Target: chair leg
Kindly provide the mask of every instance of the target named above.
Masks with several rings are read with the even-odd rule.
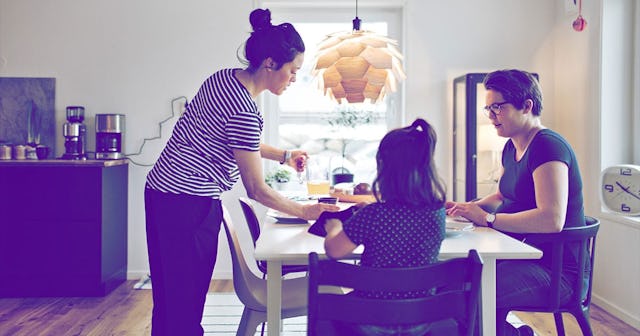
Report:
[[[510,310],[500,310],[500,309],[496,311],[496,336],[504,336],[505,334],[505,326],[507,322],[507,318],[509,311]]]
[[[264,322],[262,323],[261,324],[261,336],[264,336],[265,325],[266,323]]]
[[[260,314],[245,307],[243,310],[242,316],[235,336],[254,336],[257,328],[261,321],[259,320],[257,314]]]
[[[580,327],[583,336],[593,336],[593,333],[590,325],[589,318],[589,311],[588,309],[586,310],[579,310],[571,312],[573,314],[577,321]]]
[[[554,314],[554,318],[556,326],[556,328],[558,336],[565,336],[564,324],[563,323],[562,313],[558,312],[557,312],[555,313]]]

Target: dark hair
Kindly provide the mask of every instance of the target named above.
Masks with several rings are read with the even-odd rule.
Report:
[[[276,64],[275,70],[279,69],[286,63],[293,61],[296,56],[300,53],[304,53],[305,47],[301,37],[295,29],[290,23],[285,23],[275,26],[271,24],[271,12],[267,9],[256,9],[250,13],[250,22],[254,31],[245,43],[244,60],[240,59],[247,67],[248,72],[255,72],[260,66],[265,59],[271,57]]]
[[[500,70],[487,74],[484,80],[485,89],[492,90],[500,92],[505,100],[512,104],[518,109],[523,109],[525,100],[530,99],[533,101],[532,113],[536,116],[541,115],[543,107],[542,100],[542,94],[538,80],[530,73],[525,71],[512,69],[513,70]]]
[[[386,202],[391,201],[396,201],[413,205],[431,206],[442,206],[445,200],[446,192],[444,184],[437,173],[434,160],[434,154],[437,137],[435,132],[431,125],[422,119],[416,119],[410,126],[393,130],[386,134],[380,143],[376,157],[377,163],[377,175],[372,187],[378,201]]]

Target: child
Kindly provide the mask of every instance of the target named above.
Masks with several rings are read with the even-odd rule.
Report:
[[[325,249],[328,256],[335,259],[344,258],[360,244],[364,245],[364,251],[361,258],[361,266],[390,268],[399,267],[417,267],[436,263],[441,243],[445,236],[445,213],[444,206],[446,193],[444,184],[437,174],[433,156],[436,142],[436,135],[431,125],[422,119],[418,119],[410,126],[390,131],[381,141],[376,158],[377,162],[377,175],[372,187],[377,202],[362,206],[354,215],[343,222],[339,219],[328,219],[325,224],[327,235],[325,239]],[[423,335],[429,326],[419,325],[390,330],[374,326],[359,326],[360,330],[368,334],[382,334],[392,332],[399,332],[410,335]],[[353,293],[357,295],[379,298],[411,297],[407,293]]]

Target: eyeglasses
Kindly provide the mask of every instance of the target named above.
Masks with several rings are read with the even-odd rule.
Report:
[[[484,107],[484,112],[487,117],[490,117],[491,112],[494,116],[500,115],[501,111],[503,105],[511,103],[507,101],[506,101],[498,103],[494,103],[490,105]]]

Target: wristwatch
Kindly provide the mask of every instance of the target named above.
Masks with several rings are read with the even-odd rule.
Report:
[[[485,220],[488,228],[493,228],[493,225],[496,219],[496,214],[494,213],[490,213],[486,215]]]
[[[283,156],[283,160],[279,162],[281,163],[279,164],[285,164],[291,157],[291,152],[287,150],[285,150]]]

